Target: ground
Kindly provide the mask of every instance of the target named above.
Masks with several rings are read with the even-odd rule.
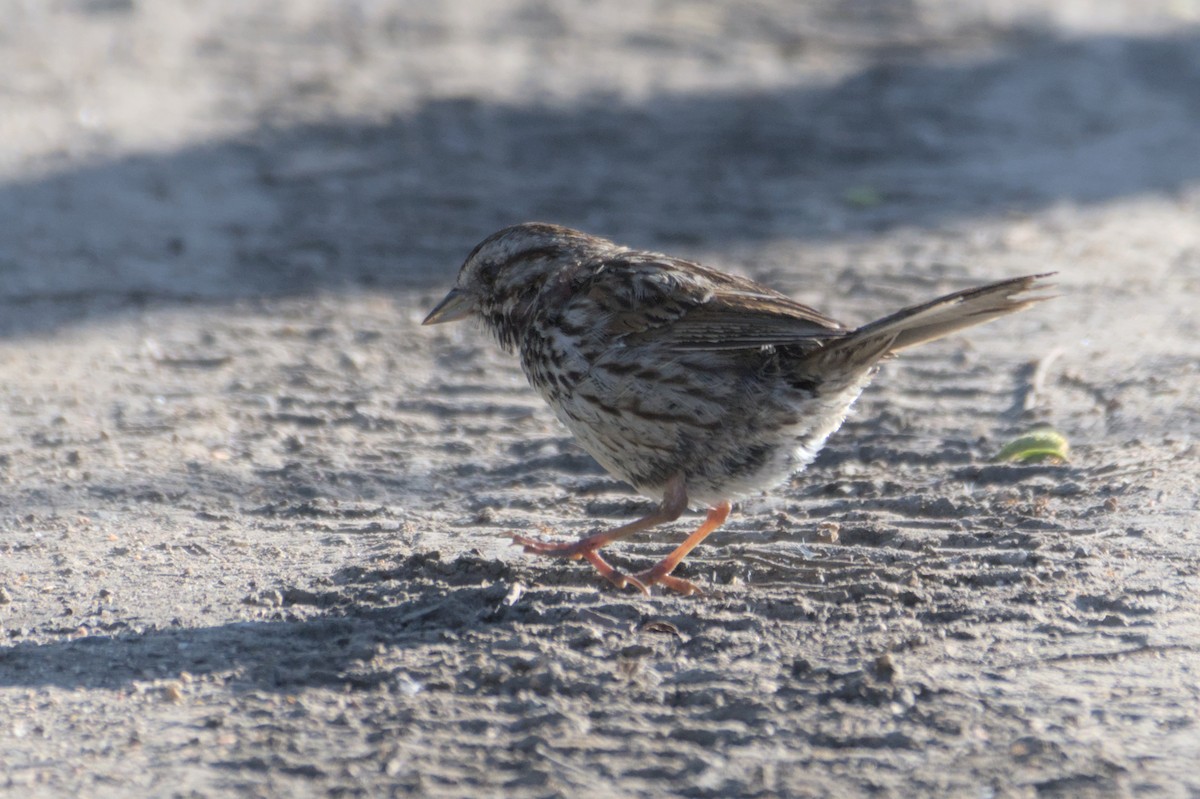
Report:
[[[1190,0],[1155,3],[752,2],[318,2],[2,1],[0,202],[0,796],[764,796],[1177,797],[1200,795],[1200,525],[1196,525],[1200,404],[1200,7]],[[770,494],[749,500],[680,570],[708,591],[690,598],[616,591],[581,565],[531,557],[508,545],[512,532],[570,538],[633,518],[649,507],[580,452],[508,358],[471,326],[419,327],[473,245],[498,227],[530,218],[557,222],[749,274],[851,323],[989,279],[1056,270],[1057,300],[890,362],[814,466]],[[1072,443],[1067,465],[992,463],[1005,441],[1047,423]],[[643,567],[672,548],[697,516],[611,550],[625,568]]]

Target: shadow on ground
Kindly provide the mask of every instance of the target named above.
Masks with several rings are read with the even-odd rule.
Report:
[[[236,622],[208,627],[183,626],[150,630],[115,630],[50,642],[19,641],[0,650],[1,686],[126,689],[136,682],[178,678],[183,671],[199,679],[215,675],[244,690],[296,691],[305,686],[340,686],[368,689],[395,676],[368,668],[377,647],[426,646],[440,637],[452,641],[455,632],[467,629],[486,630],[491,624],[513,622],[502,602],[506,588],[502,585],[480,587],[481,573],[505,571],[503,564],[466,558],[445,565],[423,553],[406,559],[421,562],[405,571],[414,580],[423,572],[441,575],[437,587],[424,580],[426,591],[414,593],[386,589],[379,576],[343,575],[336,589],[317,591],[299,588],[264,594],[253,602],[278,607],[269,620]],[[484,569],[471,574],[467,568]]]
[[[1200,180],[1200,41],[1195,36],[1062,40],[1038,31],[1010,31],[999,56],[943,64],[905,49],[881,54],[876,65],[840,83],[755,92],[657,96],[638,106],[594,100],[561,107],[497,105],[480,99],[439,100],[383,125],[333,122],[286,130],[261,129],[239,138],[165,154],[132,156],[0,186],[0,333],[11,336],[136,307],[147,301],[202,303],[363,287],[434,291],[450,281],[466,251],[483,235],[504,224],[536,217],[584,227],[636,244],[687,251],[690,246],[849,235],[903,225],[938,226],[964,218],[1033,211],[1058,202],[1098,203],[1134,194],[1177,192]]]

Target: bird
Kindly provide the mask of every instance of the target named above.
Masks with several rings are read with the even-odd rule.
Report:
[[[579,443],[605,470],[658,504],[634,521],[566,543],[513,535],[513,543],[531,554],[588,561],[602,577],[621,589],[630,585],[648,595],[654,585],[686,595],[701,592],[699,585],[671,574],[687,555],[728,518],[734,501],[772,489],[811,463],[885,359],[901,351],[1026,308],[1044,299],[1048,273],[1017,277],[947,294],[857,327],[847,326],[758,282],[685,259],[622,246],[604,238],[554,224],[527,221],[490,234],[469,253],[447,295],[426,316],[424,326],[475,318],[505,352],[515,353],[528,380]],[[628,575],[609,564],[599,550],[621,539],[679,519],[690,508],[708,509],[705,519],[677,548],[649,569]]]

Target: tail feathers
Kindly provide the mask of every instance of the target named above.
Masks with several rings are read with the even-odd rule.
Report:
[[[1053,295],[1035,293],[1051,287],[1042,280],[1055,273],[1044,273],[1005,280],[953,293],[919,305],[909,307],[866,325],[812,353],[809,358],[827,367],[866,368],[880,359],[898,351],[943,337],[961,329],[991,321],[1002,316],[1022,310]]]

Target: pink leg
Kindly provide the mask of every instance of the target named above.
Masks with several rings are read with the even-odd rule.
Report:
[[[681,475],[668,480],[662,503],[650,514],[622,526],[587,537],[572,543],[548,542],[517,535],[513,536],[513,543],[522,546],[527,553],[574,559],[584,558],[595,567],[600,574],[619,588],[631,584],[649,596],[649,589],[637,578],[627,576],[616,570],[601,557],[598,551],[601,547],[630,535],[677,519],[687,507],[685,484]]]
[[[621,589],[631,584],[649,596],[649,586],[658,584],[685,595],[701,592],[698,586],[688,581],[670,576],[673,571],[694,548],[725,522],[731,510],[731,502],[725,501],[710,509],[705,521],[678,547],[654,567],[632,576],[626,575],[612,567],[598,552],[601,547],[628,536],[677,519],[687,506],[686,491],[682,477],[677,476],[668,482],[663,501],[655,511],[639,519],[622,526],[587,537],[572,543],[547,542],[522,536],[513,536],[513,543],[522,546],[527,553],[574,559],[586,559],[601,575]]]
[[[673,571],[685,557],[709,535],[725,522],[731,510],[731,502],[725,501],[710,509],[704,523],[698,528],[676,549],[652,568],[635,575],[636,581],[644,586],[658,584],[685,595],[702,592],[699,587],[689,581],[670,576]]]

